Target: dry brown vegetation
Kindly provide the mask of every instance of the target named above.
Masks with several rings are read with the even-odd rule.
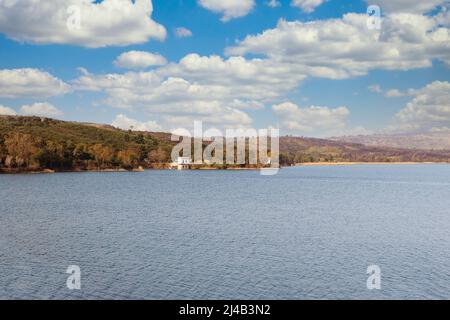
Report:
[[[170,134],[164,133],[134,132],[121,130],[105,125],[76,123],[36,117],[0,116],[0,171],[11,172],[33,171],[48,169],[57,171],[121,169],[131,170],[141,166],[145,168],[167,168],[169,163],[172,149],[175,143],[170,141]],[[414,150],[395,148],[366,146],[362,144],[328,140],[286,136],[280,138],[280,163],[285,166],[303,163],[326,162],[330,163],[345,162],[380,162],[384,163],[411,162],[450,162],[450,150]],[[225,169],[229,166],[223,165],[216,168]]]

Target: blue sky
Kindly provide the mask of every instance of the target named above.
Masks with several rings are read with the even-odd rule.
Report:
[[[106,42],[97,48],[89,40],[68,34],[71,30],[64,30],[64,22],[43,9],[37,12],[35,21],[22,15],[19,8],[0,6],[7,16],[20,16],[10,21],[0,18],[0,69],[12,71],[4,74],[0,84],[0,112],[7,113],[47,115],[61,119],[105,123],[125,128],[132,125],[136,128],[170,130],[178,126],[187,126],[194,120],[202,120],[214,127],[280,127],[281,132],[309,136],[325,136],[392,131],[406,132],[413,131],[444,130],[450,128],[450,102],[444,103],[449,94],[450,71],[449,27],[448,1],[436,1],[424,9],[422,1],[410,1],[410,7],[401,7],[401,0],[370,2],[380,4],[385,20],[380,30],[365,30],[359,19],[368,19],[366,1],[319,1],[317,7],[306,9],[303,1],[280,0],[277,7],[270,7],[267,1],[246,0],[253,9],[231,8],[241,16],[222,21],[228,9],[221,7],[219,0],[153,0],[153,9],[147,18],[165,29],[165,36],[159,31],[154,36],[143,34],[137,11],[134,26],[127,22],[128,16],[119,17],[117,26],[106,23],[111,16],[95,11],[95,20],[83,7],[81,13],[81,28],[86,28],[86,37]],[[168,60],[166,65],[150,65],[140,68],[119,66],[113,62],[127,52],[158,54]],[[135,78],[141,74],[158,74],[158,81],[149,87],[149,96],[144,98],[146,84]],[[57,80],[68,86],[56,93],[49,88],[32,88],[46,81],[54,87]],[[123,80],[101,85],[102,77],[115,74],[124,76]],[[235,70],[221,65],[237,56],[243,59]],[[191,30],[192,36],[180,38],[175,35],[176,29],[181,27]],[[190,61],[195,67],[179,62],[191,53],[202,59]],[[365,35],[376,38],[377,46],[361,42]],[[36,31],[32,24],[48,21],[49,26]],[[35,79],[40,71],[54,78],[43,77],[37,85]],[[323,32],[318,39],[307,40],[311,32]],[[173,87],[164,84],[167,79],[178,79]],[[344,15],[355,14],[355,18],[345,22]],[[104,0],[124,5],[127,0]],[[103,20],[110,30],[100,32]],[[282,69],[287,74],[276,73],[268,68]],[[129,86],[120,87],[128,81],[138,81]],[[211,56],[219,56],[221,60],[213,63]],[[24,74],[17,70],[26,69],[35,71]],[[55,3],[55,11],[66,12]],[[93,21],[100,21],[100,26],[92,27]],[[284,27],[279,24],[280,19],[288,22]],[[314,24],[314,30],[309,29],[307,22]],[[204,92],[200,98],[195,96],[197,91]],[[248,77],[245,68],[254,73]],[[398,94],[387,94],[396,88]],[[17,90],[15,94],[8,94],[8,90]],[[187,102],[180,102],[185,93]],[[132,39],[143,36],[145,41]],[[207,106],[208,98],[214,107]],[[272,35],[264,35],[270,29]],[[141,88],[133,92],[133,86]],[[273,92],[267,92],[273,86]]]

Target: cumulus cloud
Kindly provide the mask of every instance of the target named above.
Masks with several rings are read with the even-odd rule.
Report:
[[[247,15],[253,8],[255,4],[254,0],[201,0],[197,0],[198,4],[204,8],[209,10],[213,12],[223,14],[221,21],[226,22],[232,19],[242,17]]]
[[[112,123],[111,125],[118,128],[125,130],[144,131],[157,132],[162,130],[161,126],[155,121],[151,121],[143,122],[133,119],[129,118],[123,114],[119,114]]]
[[[193,35],[192,31],[184,27],[180,27],[175,29],[174,33],[177,38],[184,38],[191,37]]]
[[[8,69],[0,70],[0,97],[10,98],[37,97],[48,97],[62,95],[67,93],[71,90],[68,84],[46,72],[36,69],[26,68],[24,69]]]
[[[260,34],[248,36],[233,47],[227,48],[226,53],[232,55],[259,54],[279,64],[289,64],[291,71],[317,77],[340,79],[365,75],[371,70],[377,69],[392,70],[407,70],[418,68],[430,67],[434,58],[446,62],[450,61],[450,33],[448,28],[442,24],[442,16],[426,16],[410,14],[394,14],[384,18],[382,30],[370,30],[367,26],[367,14],[345,14],[342,19],[319,20],[305,23],[298,21],[289,22],[280,20],[276,28],[267,30]]]
[[[172,131],[181,128],[185,128],[192,131],[194,121],[203,121],[205,126],[213,126],[217,129],[219,129],[250,128],[253,122],[252,118],[246,113],[240,110],[227,107],[225,107],[213,113],[200,116],[198,115],[174,115],[169,117],[165,117],[166,125]]]
[[[404,93],[397,89],[390,89],[392,90],[388,90],[385,94],[385,96],[389,98],[393,98],[402,97],[406,95],[406,93]]]
[[[62,111],[61,111],[49,103],[35,103],[31,105],[25,105],[21,107],[21,113],[25,115],[31,116],[52,117],[57,117],[63,115]]]
[[[400,111],[396,114],[393,122],[389,129],[393,131],[404,132],[414,132],[442,130],[446,128],[450,128],[450,83],[448,82],[435,81],[421,89],[408,91],[415,97]]]
[[[289,65],[266,59],[246,59],[242,57],[231,57],[227,59],[217,56],[201,56],[197,54],[189,54],[180,60],[178,64],[169,66],[162,71],[163,75],[181,77],[204,86],[209,86],[220,87],[226,96],[232,99],[238,98],[244,100],[267,100],[278,97],[290,90],[295,89],[306,76],[300,73],[293,73]]]
[[[178,63],[172,63],[157,69],[145,72],[127,72],[123,74],[113,74],[95,75],[87,73],[80,76],[73,84],[78,90],[101,91],[106,93],[107,97],[104,103],[119,108],[138,108],[154,114],[171,115],[170,121],[177,119],[184,119],[188,116],[195,117],[199,120],[214,122],[220,121],[246,125],[252,120],[244,111],[263,109],[265,104],[280,97],[288,91],[298,86],[299,82],[305,79],[303,75],[291,72],[288,66],[283,66],[267,60],[254,59],[250,60],[240,57],[233,57],[226,59],[216,56],[200,56],[196,54],[190,54],[181,59]]]
[[[104,0],[100,2],[92,0],[73,0],[69,2],[57,0],[38,1],[34,0],[9,0],[0,2],[0,32],[13,40],[41,44],[69,44],[95,48],[109,46],[123,46],[144,43],[151,39],[163,40],[167,34],[165,28],[151,19],[153,8],[151,0]]]
[[[277,0],[271,0],[267,2],[267,5],[272,8],[275,8],[281,6],[281,3]]]
[[[307,76],[342,79],[364,75],[374,69],[397,70],[407,70],[431,66],[433,60],[450,61],[450,46],[447,14],[441,13],[434,16],[424,16],[413,14],[392,14],[386,17],[381,30],[368,30],[366,14],[347,14],[342,18],[304,23],[297,21],[292,22],[280,21],[276,28],[265,31],[259,35],[249,36],[227,50],[228,58],[195,54],[186,55],[177,63],[172,63],[147,71],[90,75],[87,71],[72,83],[77,90],[101,91],[106,94],[105,104],[119,108],[137,109],[156,117],[165,129],[168,125],[184,126],[197,120],[230,126],[249,126],[253,122],[246,110],[257,110],[284,100],[287,94],[298,87]],[[272,109],[279,117],[283,126],[294,132],[312,135],[327,136],[365,132],[364,128],[349,128],[346,124],[349,114],[348,108],[311,107],[307,108],[282,104]],[[388,94],[379,85],[369,88],[381,94]]]
[[[311,13],[319,6],[327,0],[292,0],[292,1],[291,5],[299,8],[303,11],[307,13]]]
[[[377,93],[379,93],[383,92],[380,86],[381,85],[375,84],[374,85],[370,85],[368,88],[370,92]]]
[[[323,136],[329,136],[343,133],[346,129],[346,124],[350,111],[344,106],[332,109],[328,107],[312,106],[306,108],[302,108],[295,104],[290,102],[286,102],[281,104],[275,105],[272,108],[274,112],[280,119],[280,129],[300,134]]]
[[[0,115],[5,115],[12,116],[17,115],[16,111],[11,108],[1,105],[0,106]]]
[[[387,0],[365,0],[370,5],[377,5],[381,7],[382,11],[391,12],[416,13],[425,13],[430,11],[441,5],[448,4],[448,0]]]
[[[251,100],[239,100],[237,93],[233,94],[233,89],[218,85],[203,85],[177,77],[164,77],[154,72],[130,72],[125,74],[93,75],[87,75],[80,77],[75,84],[80,90],[105,91],[108,96],[104,103],[114,107],[139,109],[148,113],[166,117],[167,122],[179,124],[187,119],[198,120],[215,123],[221,121],[228,123],[235,121],[241,123],[247,123],[252,120],[243,112],[237,108],[253,108],[261,106],[256,102]]]
[[[417,91],[418,90],[413,89],[409,89],[405,91],[402,91],[398,89],[392,89],[386,90],[382,89],[379,85],[372,85],[368,87],[368,88],[370,92],[381,94],[385,97],[388,98],[395,98],[408,96],[412,96],[416,95]]]
[[[152,66],[161,66],[167,64],[167,60],[162,56],[158,54],[148,52],[140,51],[130,51],[121,54],[114,62],[117,67],[129,69],[141,69],[146,68]]]

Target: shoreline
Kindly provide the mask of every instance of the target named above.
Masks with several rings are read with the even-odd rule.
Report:
[[[256,171],[264,168],[233,168],[233,167],[224,169],[208,167],[182,170],[179,170],[167,168],[144,168],[136,168],[129,170],[121,168],[119,169],[104,169],[100,170],[96,169],[88,170],[83,170],[77,169],[56,171],[51,169],[33,170],[8,170],[0,169],[0,175],[5,174],[43,174],[66,173],[136,173],[148,171],[229,171]],[[290,166],[282,166],[278,169],[298,167],[320,167],[347,166],[370,165],[444,165],[450,165],[450,162],[309,162],[305,163],[300,163]]]
[[[449,162],[309,162],[307,163],[299,163],[294,165],[294,167],[311,166],[345,166],[366,165],[416,165],[437,164],[450,164]]]
[[[203,167],[192,169],[188,169],[180,170],[161,167],[163,168],[136,168],[129,170],[121,168],[117,169],[105,169],[97,170],[99,169],[85,170],[76,169],[70,170],[59,170],[45,169],[37,170],[39,169],[31,170],[10,170],[0,169],[0,175],[4,174],[6,175],[23,174],[27,174],[31,175],[36,174],[44,174],[67,173],[130,173],[136,173],[148,171],[251,171],[260,170],[260,168],[228,168],[224,169],[208,167]]]
[[[51,169],[31,170],[10,170],[0,169],[0,175],[5,174],[5,175],[10,174],[12,175],[17,174],[31,174],[29,175],[38,174],[43,174],[66,173],[113,173],[136,172],[144,172],[146,169],[140,168],[136,168],[131,170],[124,169],[107,169],[97,170],[99,169],[85,170],[76,169],[70,170],[59,170],[61,171]],[[148,170],[158,170],[156,169],[147,169]]]

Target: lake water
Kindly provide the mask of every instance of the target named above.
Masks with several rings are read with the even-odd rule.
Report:
[[[330,167],[305,167],[284,169],[276,176],[260,176],[257,171],[148,171],[144,173],[66,173],[47,175],[0,175],[0,298],[63,299],[314,299],[401,299],[450,298],[450,165],[363,165]],[[81,269],[81,291],[69,291],[66,286],[68,265],[78,265]],[[368,290],[366,285],[368,265],[378,265],[381,269],[381,290]]]

